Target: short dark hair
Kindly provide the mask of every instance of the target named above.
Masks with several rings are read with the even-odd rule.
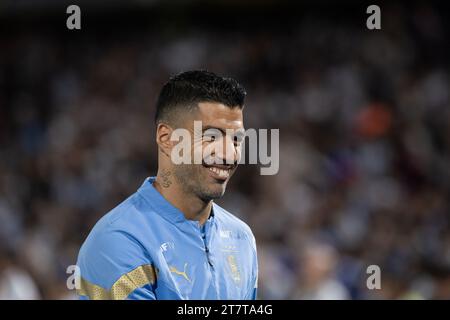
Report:
[[[244,107],[244,101],[246,94],[244,87],[235,80],[231,78],[222,77],[210,72],[202,70],[194,70],[180,73],[170,78],[168,82],[163,87],[160,93],[156,106],[155,122],[167,121],[170,122],[173,118],[174,114],[178,114],[182,109],[187,111],[197,107],[199,102],[214,102],[221,103],[231,108],[237,107],[241,109]]]

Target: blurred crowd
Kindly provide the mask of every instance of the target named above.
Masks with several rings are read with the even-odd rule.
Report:
[[[383,12],[382,30],[368,31],[364,21],[332,21],[317,15],[305,16],[281,28],[213,29],[191,27],[179,29],[162,24],[159,29],[138,27],[125,32],[98,35],[92,31],[75,38],[32,29],[0,40],[0,299],[74,299],[76,294],[66,288],[67,266],[75,264],[79,248],[92,227],[100,217],[136,190],[147,176],[154,175],[157,164],[153,122],[154,104],[161,86],[171,74],[190,69],[206,69],[238,79],[248,90],[244,119],[247,128],[280,128],[280,170],[276,176],[260,176],[258,165],[244,165],[238,169],[219,203],[248,223],[256,236],[259,259],[259,299],[450,299],[450,110],[449,35],[442,12],[431,6],[424,5],[413,10],[395,7]],[[380,266],[382,288],[371,290],[367,288],[369,265]]]

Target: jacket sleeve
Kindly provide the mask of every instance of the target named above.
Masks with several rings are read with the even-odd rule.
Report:
[[[156,272],[153,264],[150,258],[142,246],[129,234],[123,231],[117,230],[109,230],[88,238],[80,250],[77,263],[80,271],[80,280],[77,287],[77,293],[81,299],[102,300],[144,299],[151,300],[155,299]]]

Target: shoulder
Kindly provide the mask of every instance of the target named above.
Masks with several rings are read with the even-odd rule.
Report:
[[[133,235],[136,228],[139,224],[140,220],[144,219],[143,213],[139,208],[139,202],[138,204],[137,194],[134,194],[100,218],[91,230],[81,249],[82,253],[86,249],[90,248],[93,245],[103,245],[122,241],[123,236],[128,234]],[[132,236],[127,238],[129,242],[134,237]]]
[[[134,194],[101,218],[92,229],[79,251],[77,264],[80,269],[81,277],[85,280],[104,288],[110,288],[114,282],[124,274],[133,270],[140,266],[150,264],[151,260],[149,254],[140,241],[140,229],[146,218],[140,206],[138,195]]]

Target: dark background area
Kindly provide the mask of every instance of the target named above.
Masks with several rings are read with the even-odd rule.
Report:
[[[66,267],[75,263],[78,249],[96,221],[139,187],[144,178],[157,172],[153,122],[154,104],[161,86],[172,74],[189,69],[206,69],[238,79],[247,88],[246,128],[280,128],[280,172],[274,176],[260,176],[257,165],[240,166],[220,204],[247,222],[256,234],[260,264],[260,299],[410,299],[450,298],[450,187],[449,11],[444,2],[376,2],[381,8],[382,31],[366,29],[366,7],[373,3],[309,1],[294,4],[283,1],[220,1],[214,4],[204,1],[178,1],[169,5],[159,1],[39,1],[1,1],[0,13],[0,299],[73,299],[74,294],[66,289]],[[379,264],[382,274],[382,290],[366,289],[366,266]],[[66,28],[66,8],[70,4],[80,5],[82,30],[71,31]]]

